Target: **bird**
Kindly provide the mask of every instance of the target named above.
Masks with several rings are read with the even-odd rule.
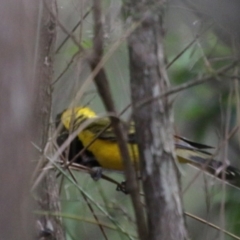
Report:
[[[57,138],[57,143],[60,147],[71,134],[76,131],[76,136],[70,144],[67,159],[91,168],[112,170],[113,171],[123,171],[124,169],[120,151],[118,146],[116,137],[109,118],[105,117],[100,118],[91,108],[83,106],[66,109],[56,116],[56,127],[62,126]],[[188,164],[192,165],[220,179],[224,176],[224,180],[233,186],[240,187],[240,170],[230,165],[226,166],[221,162],[214,159],[214,155],[208,152],[208,150],[214,147],[192,141],[186,138],[174,134],[174,142],[177,159],[179,163]],[[127,144],[130,156],[130,158],[138,171],[139,159],[137,141],[135,133],[135,125],[133,121],[128,124],[123,121],[123,125],[127,132]]]

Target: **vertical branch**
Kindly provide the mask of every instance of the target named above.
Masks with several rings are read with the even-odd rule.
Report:
[[[52,16],[56,16],[57,9],[55,0],[41,2],[42,6],[41,7],[39,27],[39,39],[36,40],[39,42],[37,53],[36,77],[41,84],[40,85],[38,97],[38,108],[37,117],[40,122],[38,127],[39,131],[38,135],[39,135],[38,145],[43,149],[45,148],[48,138],[50,132],[49,125],[51,109],[52,95],[51,83],[53,79],[53,65],[55,45],[56,35],[56,18]],[[60,206],[58,185],[56,181],[55,171],[49,170],[47,174],[46,174],[38,188],[38,194],[39,196],[38,203],[40,210],[55,213],[60,211]],[[56,216],[52,216],[42,216],[38,221],[42,232],[38,233],[46,239],[56,239],[60,240],[65,239],[60,217]],[[46,154],[48,154],[52,151],[50,146],[47,151]],[[47,160],[43,157],[41,159],[42,163]]]
[[[131,34],[128,41],[130,60],[130,72],[134,119],[136,123],[136,138],[138,142],[143,181],[148,218],[149,239],[153,240],[157,239],[166,240],[181,240],[186,239],[187,235],[185,228],[180,192],[179,181],[174,158],[174,148],[172,122],[172,111],[167,96],[157,99],[155,99],[167,90],[169,84],[166,70],[164,62],[163,41],[163,32],[164,34],[162,15],[164,10],[163,1],[153,0],[146,1],[132,0],[128,0],[124,6],[125,12],[131,14],[128,20],[135,21],[141,21],[141,25]],[[136,104],[144,98],[157,100],[151,102],[147,105],[137,108]]]
[[[127,137],[122,124],[120,120],[115,117],[111,117],[111,122],[116,135],[123,162],[127,184],[128,189],[132,200],[135,212],[138,230],[139,238],[143,240],[147,240],[147,230],[145,221],[145,217],[144,213],[140,199],[139,191],[137,183],[135,170],[131,162],[131,161],[127,146]],[[100,63],[102,59],[103,53],[103,45],[104,41],[102,20],[101,9],[101,0],[93,0],[93,14],[95,26],[94,27],[94,50],[92,58],[90,60],[90,64],[93,71],[97,68]],[[116,112],[106,74],[104,69],[100,69],[94,80],[97,87],[99,93],[106,107],[107,111],[115,113]]]

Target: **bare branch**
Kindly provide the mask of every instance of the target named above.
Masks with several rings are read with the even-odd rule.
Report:
[[[83,15],[82,19],[80,19],[70,32],[71,34],[70,36],[68,33],[66,37],[62,42],[57,48],[55,52],[55,54],[58,54],[61,49],[68,40],[68,39],[72,38],[70,37],[74,35],[73,34],[77,28],[81,25],[83,21],[89,14],[92,10],[92,8],[91,8]]]
[[[240,240],[240,237],[237,236],[233,234],[228,231],[226,231],[226,230],[219,227],[214,224],[211,223],[205,220],[190,213],[186,212],[185,211],[185,215],[200,222],[205,224],[217,230],[221,231],[227,235],[233,238],[233,239]]]
[[[44,155],[53,152],[53,146],[49,147],[46,154],[44,150],[47,143],[49,135],[52,129],[49,129],[49,125],[52,99],[51,82],[53,78],[53,65],[55,45],[56,35],[56,20],[57,10],[56,1],[52,0],[47,2],[43,1],[44,5],[40,16],[41,18],[39,23],[39,48],[37,53],[38,59],[36,67],[36,78],[41,83],[38,92],[38,100],[37,117],[40,123],[38,127],[39,137],[37,144],[42,150],[42,155],[40,158],[39,167],[44,164],[47,160]],[[49,170],[38,187],[38,206],[42,211],[55,212],[60,212],[59,190],[56,178],[55,171]],[[61,218],[52,216],[43,216],[38,219],[38,225],[40,225],[38,236],[44,235],[45,239],[56,239],[61,240],[65,239],[64,232],[62,226]],[[54,16],[48,11],[55,12]]]
[[[213,81],[213,80],[218,81],[220,81],[215,78],[225,73],[229,70],[236,66],[239,62],[240,61],[234,61],[234,62],[214,72],[212,72],[212,74],[208,76],[199,78],[193,80],[182,84],[178,86],[167,89],[162,93],[158,95],[160,96],[150,97],[145,97],[142,101],[142,99],[137,103],[137,107],[144,107],[142,106],[149,103],[152,101],[154,101],[168,96],[169,95],[177,93],[181,91],[186,90],[192,87],[197,86],[206,82]],[[235,80],[233,77],[232,80]]]

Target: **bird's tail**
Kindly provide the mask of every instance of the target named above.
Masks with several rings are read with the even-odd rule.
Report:
[[[179,161],[184,163],[188,163],[198,168],[204,170],[202,171],[207,172],[221,180],[225,181],[234,186],[240,188],[240,170],[234,167],[213,159],[213,155],[198,148],[198,149],[183,145],[177,145],[176,148],[176,153]]]

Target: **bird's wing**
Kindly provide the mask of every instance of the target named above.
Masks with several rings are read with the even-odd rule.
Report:
[[[117,141],[115,133],[112,128],[110,119],[108,118],[102,118],[100,119],[99,119],[95,122],[92,123],[88,125],[86,129],[90,131],[96,135],[100,134],[98,137],[98,139],[106,140],[110,141],[115,142]],[[123,125],[126,130],[128,133],[128,142],[131,143],[136,143],[135,138],[135,129],[133,124],[131,123],[130,122],[130,127],[128,127],[128,124],[124,122],[123,121]],[[101,131],[101,135],[100,133]]]

